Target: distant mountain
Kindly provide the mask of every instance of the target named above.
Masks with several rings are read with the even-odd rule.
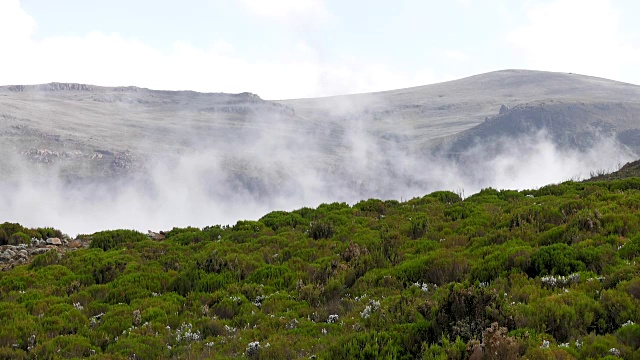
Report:
[[[546,127],[551,133],[552,137],[567,145],[573,142],[580,146],[586,146],[588,141],[581,136],[591,137],[593,129],[602,130],[607,134],[617,135],[624,143],[636,149],[640,143],[636,129],[640,128],[640,86],[582,75],[523,70],[504,70],[469,77],[463,79],[419,87],[374,93],[310,99],[290,100],[279,102],[295,109],[297,114],[305,118],[332,123],[360,120],[367,125],[369,131],[382,139],[409,144],[414,148],[429,147],[444,140],[453,147],[452,151],[461,151],[473,142],[497,136],[513,136]]]
[[[390,146],[414,153],[437,146],[451,152],[463,151],[473,144],[501,136],[513,137],[542,129],[549,131],[552,138],[564,146],[588,147],[596,131],[613,136],[637,152],[640,147],[640,86],[580,75],[520,70],[504,70],[432,85],[383,92],[298,100],[266,101],[251,93],[231,94],[184,91],[161,91],[132,87],[103,87],[80,84],[56,83],[37,85],[0,86],[0,135],[2,152],[34,163],[59,165],[63,174],[82,177],[117,176],[142,167],[155,156],[169,157],[204,148],[225,148],[219,144],[240,144],[267,137],[277,143],[309,146],[299,154],[313,160],[321,171],[340,171],[342,154],[350,149],[353,131],[382,147]],[[11,166],[5,156],[5,166]]]
[[[175,157],[191,150],[210,148],[216,144],[239,142],[271,132],[278,128],[293,128],[303,133],[310,125],[300,121],[292,108],[272,102],[265,101],[255,94],[200,93],[189,91],[161,91],[132,87],[102,87],[82,84],[52,83],[40,85],[20,85],[0,87],[0,149],[7,166],[15,165],[16,156],[28,163],[47,167],[58,166],[63,174],[78,177],[110,177],[127,174],[144,167],[146,163],[155,157]],[[290,132],[279,132],[277,136],[288,137]],[[267,120],[278,121],[278,126],[271,125]]]

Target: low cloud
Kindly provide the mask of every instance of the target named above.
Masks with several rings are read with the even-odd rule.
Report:
[[[493,152],[496,146],[475,145],[455,160],[445,154],[418,154],[408,152],[368,134],[364,128],[356,125],[347,128],[338,145],[340,152],[326,152],[313,134],[278,138],[267,134],[261,137],[239,138],[232,144],[221,144],[195,150],[176,158],[154,158],[144,173],[138,176],[108,183],[100,182],[69,185],[53,172],[46,176],[33,176],[26,167],[20,181],[12,184],[2,182],[0,217],[7,221],[19,222],[28,226],[53,226],[70,234],[89,233],[105,229],[128,228],[140,230],[168,230],[175,226],[204,226],[218,224],[232,224],[241,219],[257,219],[273,210],[291,210],[305,206],[314,207],[321,203],[342,202],[354,203],[366,198],[403,199],[419,197],[436,190],[463,192],[467,197],[483,188],[514,189],[534,188],[571,179],[586,179],[592,171],[615,170],[617,166],[633,159],[633,155],[612,139],[602,137],[588,152],[559,149],[543,132],[521,138],[500,140],[500,153]]]

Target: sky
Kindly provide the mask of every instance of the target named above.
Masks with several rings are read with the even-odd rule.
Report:
[[[640,27],[636,18],[640,11],[640,2],[633,0],[451,0],[398,0],[394,1],[360,0],[170,0],[0,0],[0,85],[75,82],[106,86],[136,86],[168,90],[192,90],[204,92],[253,92],[266,99],[299,98],[386,90],[430,84],[497,70],[515,68],[577,73],[640,84]]]

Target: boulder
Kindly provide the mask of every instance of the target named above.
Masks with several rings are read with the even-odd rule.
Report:
[[[76,240],[68,242],[67,247],[74,249],[77,248],[81,248],[83,246],[82,242],[78,240]]]
[[[164,240],[165,239],[165,235],[163,231],[162,231],[158,233],[148,230],[148,234],[147,235],[150,239],[158,241]]]
[[[35,255],[43,254],[51,250],[52,249],[48,248],[44,247],[46,248],[39,248],[35,249],[31,252],[34,256]]]
[[[62,245],[62,243],[60,239],[58,238],[48,238],[46,241],[47,244],[50,245]]]

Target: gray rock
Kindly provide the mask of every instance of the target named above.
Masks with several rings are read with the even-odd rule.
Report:
[[[48,238],[46,241],[47,244],[50,245],[62,245],[62,243],[60,239],[58,238]]]
[[[31,251],[33,252],[30,252],[34,255],[44,254],[52,249],[48,248],[44,247],[46,248],[37,248]]]

